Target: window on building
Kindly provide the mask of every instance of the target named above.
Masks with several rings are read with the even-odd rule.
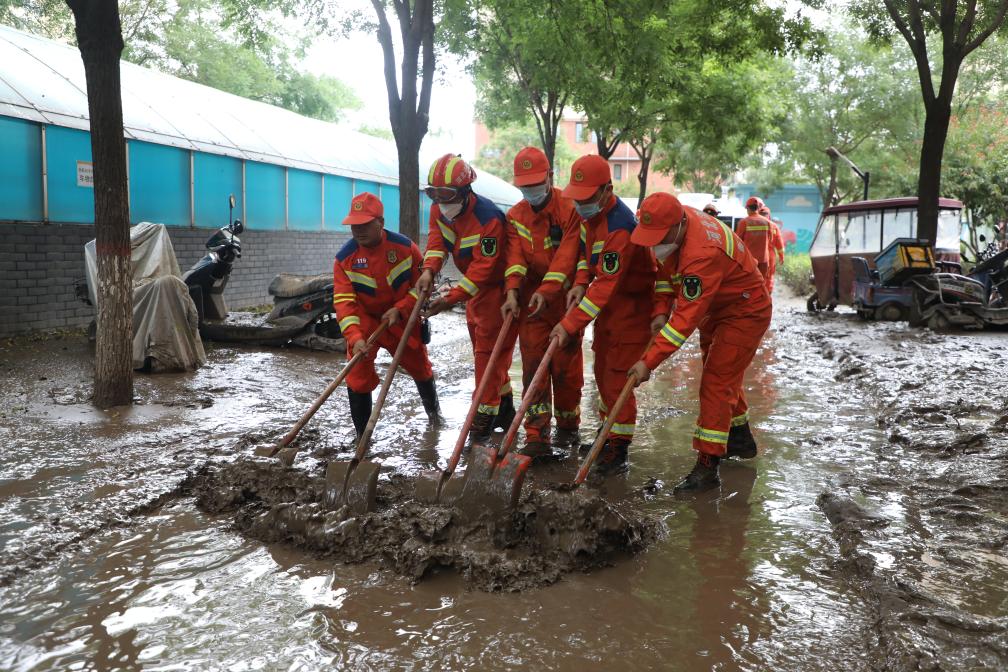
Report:
[[[584,124],[581,122],[575,122],[575,142],[583,142]]]
[[[613,179],[616,181],[622,181],[622,164],[613,164]]]

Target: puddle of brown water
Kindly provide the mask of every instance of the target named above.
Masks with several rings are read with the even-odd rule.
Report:
[[[878,450],[892,430],[877,425],[878,409],[832,378],[843,364],[809,355],[808,335],[826,328],[779,311],[775,333],[748,377],[749,398],[765,454],[752,465],[727,465],[720,494],[685,502],[670,497],[671,484],[690,468],[698,358],[692,348],[662,370],[644,395],[629,477],[606,484],[607,496],[618,498],[654,478],[666,484],[642,508],[666,521],[668,537],[645,554],[605,570],[567,577],[551,588],[505,595],[466,591],[458,577],[445,573],[416,585],[367,565],[347,566],[318,561],[283,547],[266,547],[230,532],[228,519],[208,519],[184,499],[118,530],[109,522],[176,482],[187,467],[214,455],[224,460],[239,434],[277,436],[317,394],[340,361],[335,356],[222,348],[210,351],[212,367],[159,388],[155,378],[142,393],[162,415],[140,422],[103,419],[102,430],[37,418],[30,433],[23,422],[0,417],[0,431],[29,435],[18,456],[2,453],[0,477],[9,494],[0,497],[0,536],[6,552],[31,549],[32,539],[70,540],[64,550],[0,590],[0,669],[65,669],[80,664],[95,669],[186,667],[197,669],[315,669],[327,663],[353,669],[514,668],[573,670],[875,669],[879,661],[878,612],[870,593],[859,593],[843,565],[845,547],[872,557],[882,571],[901,569],[927,589],[981,615],[1004,615],[1006,569],[998,549],[976,549],[962,539],[952,546],[961,562],[984,571],[949,573],[950,560],[918,540],[921,529],[950,539],[957,530],[933,519],[947,509],[920,511],[904,489],[897,459],[879,462]],[[415,472],[447,457],[455,438],[451,431],[427,432],[410,382],[394,385],[387,412],[396,422],[379,426],[373,454],[392,469]],[[886,532],[865,532],[855,541],[838,539],[815,504],[816,495],[840,487],[892,521]],[[461,424],[472,383],[460,357],[465,334],[439,331],[433,349],[449,428]],[[340,452],[351,432],[341,396],[320,411],[310,443],[320,451]],[[593,427],[595,395],[589,386],[584,401],[585,434]],[[52,470],[33,491],[18,490],[41,468]],[[210,408],[166,404],[212,395]],[[551,466],[547,477],[573,473],[573,463]],[[913,359],[935,347],[925,341],[911,346]],[[53,516],[77,532],[52,533]],[[319,466],[309,452],[297,458],[306,469]],[[886,489],[870,479],[886,476],[900,485]],[[868,342],[889,338],[884,328]]]

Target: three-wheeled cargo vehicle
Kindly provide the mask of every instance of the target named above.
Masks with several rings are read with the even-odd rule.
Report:
[[[917,197],[864,201],[828,207],[822,212],[810,250],[815,291],[807,299],[808,310],[834,309],[837,305],[853,305],[855,270],[852,258],[861,257],[867,262],[869,272],[874,269],[875,257],[897,239],[916,238],[917,228]],[[940,199],[938,233],[935,248],[935,260],[959,262],[962,202],[951,199]]]

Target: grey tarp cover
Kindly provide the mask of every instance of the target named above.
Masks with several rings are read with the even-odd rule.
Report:
[[[142,222],[130,229],[132,256],[133,288],[133,327],[134,331],[132,359],[134,368],[143,368],[149,357],[151,371],[179,371],[197,368],[206,362],[206,357],[198,331],[198,314],[181,274],[170,238],[164,225]],[[97,306],[97,265],[94,239],[85,245],[85,254],[88,289],[93,305]]]

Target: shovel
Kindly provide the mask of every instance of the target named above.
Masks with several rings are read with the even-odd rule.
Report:
[[[327,466],[325,500],[331,509],[347,504],[357,513],[366,513],[373,509],[380,465],[363,459],[369,446],[371,436],[375,427],[400,361],[405,351],[408,339],[416,324],[429,291],[420,294],[408,319],[382,384],[379,394],[364,431],[358,442],[354,456],[350,461],[330,462]]]
[[[521,403],[509,428],[498,450],[486,446],[474,454],[470,465],[467,469],[467,480],[463,493],[463,499],[474,499],[475,508],[483,508],[494,500],[506,503],[507,508],[514,508],[518,501],[525,474],[532,461],[530,457],[509,452],[515,442],[519,428],[549,370],[549,364],[559,344],[559,340],[553,337],[531,381],[524,391]],[[485,494],[490,501],[480,502]]]
[[[430,471],[421,473],[415,487],[415,498],[419,501],[436,505],[444,494],[449,501],[454,501],[461,493],[468,475],[451,481],[452,476],[458,464],[471,426],[476,416],[480,401],[492,376],[484,375],[472,398],[471,404],[448,464],[444,470]],[[509,313],[505,319],[487,362],[486,371],[491,371],[503,349],[507,335],[514,320],[514,313]]]
[[[277,445],[268,449],[263,456],[270,457],[276,456],[283,465],[288,467],[292,465],[296,456],[300,449],[296,447],[288,447],[294,440],[307,423],[340,385],[352,369],[364,356],[366,352],[361,352],[354,355],[345,365],[336,377]],[[371,348],[388,327],[388,323],[383,321],[376,329],[367,340],[367,347]]]

